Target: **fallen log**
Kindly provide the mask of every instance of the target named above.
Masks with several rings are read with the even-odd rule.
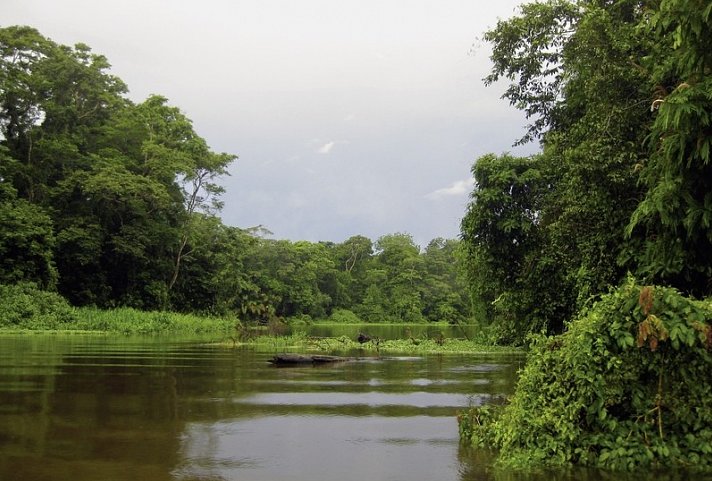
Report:
[[[269,362],[276,365],[312,364],[320,364],[342,362],[357,360],[356,358],[325,355],[313,355],[291,354],[280,354],[274,356]]]

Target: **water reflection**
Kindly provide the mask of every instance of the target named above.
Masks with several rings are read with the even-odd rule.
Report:
[[[457,460],[452,454],[457,452],[457,443],[452,436],[452,425],[440,419],[427,416],[416,416],[403,423],[403,419],[375,416],[358,417],[338,416],[313,418],[309,416],[276,416],[270,417],[190,426],[184,441],[183,459],[205,458],[205,446],[210,444],[210,453],[217,459],[225,459],[238,453],[239,458],[250,462],[236,467],[227,467],[219,462],[210,466],[188,463],[175,471],[176,477],[180,479],[314,480],[411,479],[448,479],[443,473],[456,470]],[[213,436],[208,442],[204,436]]]
[[[197,340],[137,339],[102,337],[0,336],[0,480],[116,480],[120,481],[207,480],[427,480],[601,480],[607,478],[593,471],[547,473],[528,475],[492,470],[490,453],[459,446],[455,412],[468,403],[485,403],[512,391],[520,356],[442,356],[390,358],[377,362],[354,362],[325,367],[274,368],[266,362],[274,353],[218,347]]]

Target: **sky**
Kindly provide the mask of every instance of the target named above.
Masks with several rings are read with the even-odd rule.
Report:
[[[487,153],[531,154],[537,146],[511,147],[524,133],[525,117],[500,98],[504,85],[485,87],[482,81],[491,68],[488,45],[479,40],[484,32],[515,13],[519,0],[103,0],[0,0],[0,25],[30,25],[59,44],[73,45],[81,41],[109,59],[112,73],[128,83],[130,99],[138,103],[151,94],[161,94],[193,120],[195,130],[215,151],[239,155],[224,182],[222,221],[244,228],[262,225],[277,239],[341,242],[355,234],[375,239],[389,233],[409,233],[421,247],[436,237],[456,238],[473,186],[470,171],[473,161]]]

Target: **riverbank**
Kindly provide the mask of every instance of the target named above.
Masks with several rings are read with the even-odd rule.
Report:
[[[261,350],[267,350],[283,352],[339,353],[348,353],[357,352],[369,355],[383,353],[418,354],[441,354],[494,353],[522,353],[521,349],[504,346],[495,346],[461,338],[448,338],[444,337],[426,338],[391,339],[379,339],[375,338],[364,342],[344,336],[334,337],[320,337],[307,335],[304,331],[286,336],[279,336],[263,335],[248,339],[231,338],[225,345],[233,347],[250,347]]]
[[[235,315],[219,316],[169,311],[148,311],[126,307],[118,307],[107,309],[100,309],[93,307],[75,307],[70,305],[65,298],[55,292],[42,290],[29,282],[12,285],[0,285],[0,330],[27,331],[41,330],[46,331],[64,330],[101,331],[134,334],[228,332],[245,329],[258,329],[254,327],[246,327]],[[260,326],[272,334],[283,334],[295,329],[300,329],[311,326],[322,326],[339,325],[345,328],[350,326],[356,329],[367,324],[355,317],[349,318],[350,322],[336,322],[331,318],[305,321],[305,316],[297,316],[292,318],[282,319],[275,319],[266,326]],[[410,326],[426,326],[430,329],[446,328],[450,325],[445,322],[423,324],[414,324]],[[391,323],[375,323],[379,326],[398,326]]]
[[[227,334],[235,330],[237,319],[233,317],[201,316],[193,314],[159,311],[143,311],[131,308],[119,307],[112,309],[99,309],[91,307],[72,307],[60,296],[54,293],[13,286],[12,292],[0,292],[0,312],[0,332],[28,332],[41,331],[45,332],[64,331],[101,332],[127,334],[188,334],[221,333]],[[11,290],[6,287],[5,291]]]
[[[235,328],[235,319],[215,318],[168,312],[145,312],[127,308],[104,310],[89,308],[74,308],[74,320],[50,328],[47,323],[0,328],[0,334],[15,334],[38,335],[42,334],[65,335],[116,335],[139,336],[146,335],[175,336],[206,335],[216,340],[212,344],[229,348],[246,348],[258,351],[320,353],[350,353],[357,352],[361,355],[377,355],[381,353],[420,354],[512,353],[521,353],[520,349],[504,346],[496,346],[478,341],[444,336],[392,339],[373,338],[364,342],[344,335],[336,336],[313,336],[302,330],[291,334],[271,334],[267,327],[249,328],[245,327]],[[343,327],[337,324],[320,323],[318,327],[323,329],[330,327],[337,329]],[[423,326],[400,326],[406,329]],[[373,323],[372,328],[383,327]]]
[[[0,333],[36,332],[47,333],[97,333],[133,335],[210,335],[226,346],[247,346],[275,351],[293,351],[328,352],[353,351],[401,353],[439,353],[506,352],[514,349],[492,346],[483,330],[468,334],[464,328],[473,326],[451,326],[446,323],[416,324],[352,324],[320,322],[306,323],[275,320],[266,326],[250,326],[242,324],[235,316],[209,316],[161,311],[143,311],[131,308],[98,309],[91,307],[72,307],[58,294],[39,290],[29,285],[2,286],[0,309]]]

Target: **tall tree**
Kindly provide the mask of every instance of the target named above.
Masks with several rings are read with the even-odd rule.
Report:
[[[462,267],[462,256],[461,242],[454,239],[435,238],[429,243],[422,254],[424,271],[422,291],[423,307],[423,315],[429,321],[446,321],[453,324],[461,324],[471,319],[471,308],[466,281]]]
[[[69,171],[88,164],[87,154],[94,148],[94,142],[102,126],[116,110],[122,108],[127,102],[122,96],[126,91],[125,83],[107,72],[110,65],[104,56],[93,54],[85,44],[77,44],[74,48],[58,45],[43,37],[34,29],[27,27],[9,27],[0,30],[0,49],[2,53],[0,64],[0,126],[11,155],[16,161],[13,182],[20,196],[34,203],[47,202],[50,189]]]
[[[498,22],[498,26],[484,35],[493,45],[493,68],[487,84],[504,78],[511,82],[504,95],[512,104],[526,112],[533,120],[523,140],[540,139],[543,149],[538,170],[546,178],[544,194],[537,206],[538,254],[529,257],[529,271],[541,273],[551,285],[551,293],[560,292],[559,305],[538,319],[521,311],[534,330],[560,331],[566,317],[619,281],[631,265],[618,263],[630,250],[622,234],[640,197],[635,171],[647,156],[643,143],[651,122],[649,99],[655,83],[640,61],[654,50],[654,41],[642,26],[647,18],[647,4],[631,0],[615,2],[549,0],[523,5],[519,16]],[[536,292],[536,278],[518,278],[519,287],[510,292]],[[520,246],[502,246],[507,255],[517,258]],[[500,273],[503,282],[511,273]]]
[[[71,47],[56,44],[29,27],[0,28],[0,132],[9,157],[2,170],[3,178],[13,186],[17,196],[50,215],[56,238],[54,261],[59,272],[58,289],[73,302],[105,305],[126,304],[148,308],[169,307],[171,289],[177,281],[184,258],[200,246],[188,240],[201,238],[191,234],[198,214],[210,214],[220,206],[218,197],[222,190],[216,179],[225,174],[234,156],[212,152],[203,138],[196,134],[189,119],[177,108],[168,105],[165,97],[153,96],[137,106],[125,98],[126,85],[110,73],[108,60],[81,43]]]
[[[470,204],[462,223],[462,237],[467,257],[468,270],[475,310],[474,314],[479,322],[498,324],[503,341],[518,342],[530,330],[539,330],[553,324],[553,318],[564,313],[557,312],[562,306],[557,302],[551,302],[555,296],[549,289],[542,289],[542,281],[556,285],[557,276],[550,271],[545,279],[538,279],[545,269],[554,270],[560,260],[558,252],[544,253],[546,235],[541,224],[541,211],[549,180],[542,174],[541,157],[521,158],[505,155],[499,156],[487,155],[480,158],[473,166],[475,185]],[[559,289],[553,289],[558,296],[564,293]]]
[[[194,223],[194,217],[196,213],[212,214],[223,208],[219,197],[225,191],[215,180],[228,174],[227,167],[237,156],[224,153],[215,153],[210,150],[205,140],[196,134],[189,119],[177,108],[168,105],[164,97],[154,95],[136,107],[136,119],[145,129],[140,147],[141,161],[139,171],[158,180],[180,197],[183,204],[183,210],[179,222],[180,238],[174,254],[173,268],[168,281],[167,290],[172,289],[178,277],[184,256],[190,253],[186,250]],[[194,244],[191,248],[199,248]],[[179,183],[175,183],[178,176]]]

